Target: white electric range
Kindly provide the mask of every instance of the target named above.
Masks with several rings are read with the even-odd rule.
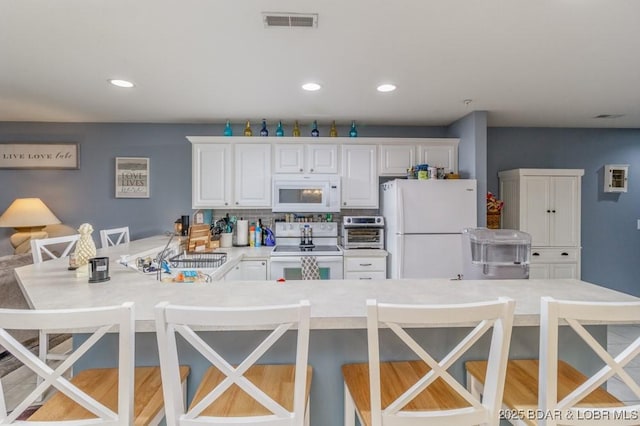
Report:
[[[321,279],[343,279],[343,252],[338,243],[338,224],[334,222],[275,222],[275,230],[276,244],[270,258],[271,266],[270,279],[302,280],[302,257],[307,256],[315,256],[319,268]]]

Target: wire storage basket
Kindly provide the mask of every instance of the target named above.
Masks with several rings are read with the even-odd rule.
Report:
[[[227,261],[227,253],[202,253],[198,254],[192,253],[186,253],[184,252],[170,258],[169,261],[170,266],[174,268],[215,268],[219,267]]]

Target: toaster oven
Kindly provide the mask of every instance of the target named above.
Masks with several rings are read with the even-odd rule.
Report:
[[[381,216],[344,216],[342,226],[342,244],[345,249],[384,249],[384,218]]]

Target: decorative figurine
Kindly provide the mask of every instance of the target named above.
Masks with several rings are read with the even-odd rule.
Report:
[[[93,228],[91,224],[87,223],[83,223],[78,229],[80,236],[76,244],[75,251],[75,262],[77,266],[82,266],[88,264],[88,260],[96,256],[96,247],[92,237]]]

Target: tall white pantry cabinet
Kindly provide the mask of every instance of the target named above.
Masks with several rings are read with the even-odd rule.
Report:
[[[529,233],[532,239],[530,278],[573,278],[580,279],[581,263],[581,177],[585,174],[583,169],[516,169],[499,172],[500,186],[500,197],[504,202],[502,217],[502,228],[519,230]]]

